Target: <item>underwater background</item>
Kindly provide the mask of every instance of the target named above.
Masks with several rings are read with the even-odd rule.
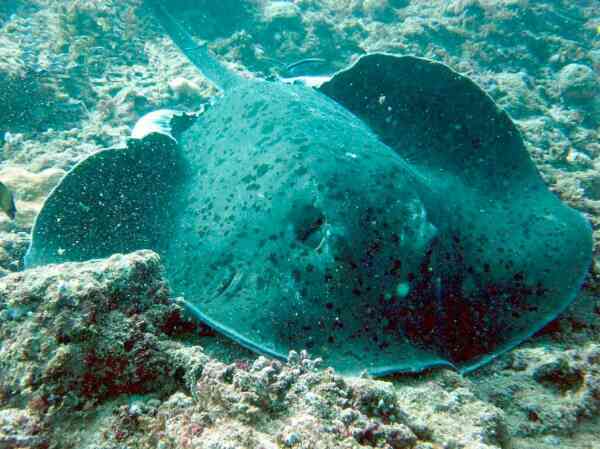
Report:
[[[0,218],[0,448],[359,448],[570,448],[593,449],[600,447],[600,311],[598,251],[577,301],[561,316],[516,349],[465,377],[447,368],[381,379],[341,376],[305,354],[293,354],[287,364],[254,355],[202,326],[185,319],[169,288],[158,256],[148,250],[97,261],[22,270],[32,225],[47,196],[69,169],[90,154],[125,141],[140,116],[161,108],[197,112],[218,92],[180,53],[142,1],[42,0],[0,0],[0,180],[15,194],[17,218]],[[600,4],[596,1],[457,0],[453,1],[350,0],[242,1],[164,1],[172,15],[200,42],[204,42],[229,67],[247,77],[269,78],[332,74],[370,51],[420,56],[444,63],[476,81],[517,123],[529,153],[550,189],[592,223],[596,249],[600,216]],[[307,58],[319,58],[312,63],[289,67]]]

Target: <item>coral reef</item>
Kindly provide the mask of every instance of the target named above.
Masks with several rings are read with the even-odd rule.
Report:
[[[168,300],[166,287],[160,277],[158,259],[154,254],[139,253],[128,256],[115,256],[109,260],[83,265],[53,267],[6,275],[0,286],[0,332],[3,343],[0,353],[0,390],[4,392],[2,403],[9,405],[27,402],[41,408],[80,407],[85,400],[97,401],[126,392],[133,394],[167,387],[172,382],[175,366],[161,355],[160,344],[156,337],[178,311]],[[151,308],[150,316],[144,313]]]
[[[111,442],[143,441],[142,447],[217,447],[206,443],[214,439],[225,447],[280,447],[374,447],[410,448],[447,441],[447,433],[438,434],[418,408],[411,412],[411,403],[429,386],[405,387],[398,391],[392,383],[358,378],[344,378],[302,353],[291,353],[288,365],[262,357],[241,358],[229,363],[218,361],[205,352],[192,335],[197,329],[181,317],[181,308],[169,297],[157,255],[147,250],[124,256],[117,255],[105,260],[57,265],[8,275],[0,280],[0,333],[3,343],[0,353],[0,403],[6,441],[33,441],[31,447],[74,447],[84,421],[94,419],[101,421],[103,447],[110,447]],[[459,410],[474,431],[465,441],[478,441],[483,424],[469,419],[471,411],[493,410],[485,426],[502,427],[502,414],[492,406],[468,403],[468,410]],[[484,431],[488,440],[493,440],[498,429]],[[100,411],[108,408],[114,411],[108,419]],[[468,400],[473,400],[473,393],[461,392]]]
[[[41,447],[64,448],[109,448],[119,444],[146,448],[365,447],[425,449],[459,447],[483,449],[553,447],[557,441],[584,449],[600,417],[600,347],[597,341],[600,321],[597,302],[585,303],[522,348],[505,355],[489,367],[467,378],[448,370],[384,380],[342,377],[304,354],[290,353],[288,365],[233,349],[228,361],[207,350],[216,338],[185,319],[176,299],[170,298],[157,255],[147,250],[125,255],[116,255],[104,260],[58,265],[8,275],[0,280],[0,415],[0,441],[9,447]],[[86,437],[85,430],[92,421],[96,432]]]
[[[22,232],[13,233],[9,232],[2,232],[0,235],[0,277],[11,272],[20,271],[23,267],[23,259],[30,241],[29,234]]]
[[[445,370],[378,381],[342,378],[298,353],[287,366],[254,356],[183,320],[179,306],[170,299],[156,256],[146,251],[99,261],[18,272],[36,210],[62,173],[87,154],[120,142],[144,113],[159,108],[194,110],[216,92],[165,37],[139,0],[97,2],[90,0],[0,1],[0,178],[14,189],[21,213],[15,223],[0,217],[0,448],[203,448],[360,447],[518,449],[593,449],[599,446],[600,248],[597,244],[595,266],[575,307],[529,342],[466,378]],[[169,3],[194,36],[247,76],[274,76],[287,64],[308,57],[324,57],[333,71],[368,50],[430,56],[474,78],[514,117],[546,182],[566,201],[586,214],[594,226],[596,243],[600,241],[600,109],[597,96],[600,71],[599,10],[597,2],[557,0],[416,0],[406,1],[320,0],[219,2],[178,0]]]
[[[565,99],[575,101],[585,101],[593,100],[597,95],[599,91],[599,82],[597,77],[593,70],[587,66],[582,64],[573,63],[567,65],[561,69],[558,75],[558,86],[561,94]]]
[[[38,418],[24,410],[5,408],[0,411],[0,447],[7,448],[39,448],[48,447],[48,441],[41,432],[42,425]]]

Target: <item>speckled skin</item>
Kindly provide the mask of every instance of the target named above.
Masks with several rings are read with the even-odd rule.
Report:
[[[308,56],[326,57],[339,69],[363,51],[398,51],[434,58],[476,79],[517,122],[529,151],[550,187],[563,199],[586,213],[594,224],[596,242],[600,236],[600,151],[598,128],[600,108],[563,103],[558,86],[558,72],[569,63],[582,63],[598,71],[597,25],[598,7],[596,2],[499,0],[412,0],[381,13],[379,9],[366,10],[362,1],[304,0],[293,2],[303,9],[272,7],[273,1],[245,3],[230,20],[215,25],[208,17],[224,2],[203,2],[203,10],[189,9],[182,13],[196,35],[244,73],[272,74],[278,67],[272,58],[292,62]],[[70,81],[49,93],[84,102],[90,113],[65,129],[11,131],[19,136],[2,147],[2,168],[16,165],[36,176],[45,168],[67,169],[86,154],[119,142],[143,113],[163,107],[182,108],[166,86],[178,75],[196,81],[208,96],[215,91],[159,32],[159,27],[143,12],[126,21],[124,12],[139,5],[137,0],[116,2],[35,0],[0,2],[0,70],[12,77],[29,64],[21,54],[24,49],[48,62],[63,61],[63,48],[53,46],[57,42],[70,42],[67,52],[74,62],[89,45],[101,48],[96,54],[88,53],[87,61],[94,66],[95,82],[89,83],[86,71],[53,64],[52,76],[31,79],[35,83],[60,78]],[[449,371],[392,379],[386,383],[364,380],[363,384],[395,390],[403,411],[427,423],[430,436],[418,440],[416,448],[594,449],[600,446],[598,409],[592,406],[598,377],[588,351],[600,341],[598,267],[585,286],[586,291],[568,314],[520,349],[466,379]],[[173,448],[277,448],[300,437],[310,447],[363,447],[349,440],[345,444],[330,433],[331,422],[305,414],[291,419],[286,429],[245,424],[230,418],[208,424],[203,415],[213,402],[197,406],[189,389],[180,388],[169,400],[153,393],[132,399],[122,396],[57,415],[54,408],[27,407],[27,400],[0,404],[1,429],[14,435],[0,437],[1,445],[20,440],[32,446],[40,435],[40,417],[47,423],[42,436],[56,449]],[[562,386],[533,379],[536,367],[567,358],[567,371],[582,370],[585,383]],[[188,366],[191,379],[204,356],[198,346],[213,347],[214,337],[207,337],[183,347],[172,342],[166,351]],[[2,267],[19,264],[23,251],[10,249],[14,235],[3,235]],[[35,214],[31,213],[15,223],[0,217],[1,231],[29,231]],[[29,197],[30,179],[23,177],[11,186],[16,193],[18,206]],[[357,414],[348,406],[337,416],[344,423]],[[178,444],[176,439],[196,435],[194,445]],[[79,273],[71,267],[60,269],[65,277]],[[38,333],[46,328],[32,321],[28,327]],[[41,199],[54,185],[47,186],[34,196]],[[89,25],[74,28],[75,18]],[[102,327],[98,334],[109,335],[110,328]],[[109,16],[110,30],[100,26]],[[68,314],[72,317],[81,310],[75,306]],[[18,339],[14,351],[28,339]],[[3,9],[9,2],[19,8]],[[272,433],[282,430],[282,440]],[[125,325],[123,336],[132,331]]]
[[[398,370],[444,362],[434,354],[427,354],[382,326],[384,308],[379,306],[379,295],[395,296],[398,284],[407,281],[410,272],[417,274],[436,232],[415,189],[415,180],[406,163],[385,145],[359,119],[327,97],[305,86],[290,86],[279,83],[255,82],[232,88],[183,135],[180,145],[188,172],[180,191],[174,194],[176,226],[164,258],[173,290],[194,306],[217,329],[260,351],[285,357],[289,350],[307,349],[347,373],[396,365]],[[402,267],[390,273],[394,259],[402,254]]]

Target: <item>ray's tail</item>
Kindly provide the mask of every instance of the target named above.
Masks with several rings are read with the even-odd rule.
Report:
[[[193,64],[210,80],[221,90],[225,91],[239,82],[242,78],[230,71],[211,54],[206,46],[203,46],[196,43],[188,32],[175,19],[167,10],[160,0],[146,0],[145,3],[151,10],[164,29],[172,40]]]

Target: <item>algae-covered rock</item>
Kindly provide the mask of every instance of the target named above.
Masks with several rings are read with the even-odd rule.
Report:
[[[21,270],[24,256],[30,241],[29,235],[23,232],[18,232],[16,233],[0,233],[0,276],[13,272]]]
[[[292,2],[286,1],[276,1],[272,2],[266,3],[262,12],[264,21],[271,22],[278,20],[289,20],[300,19],[301,11],[299,7]]]
[[[558,84],[561,94],[566,100],[577,101],[587,101],[595,98],[598,94],[600,85],[597,74],[589,67],[585,65],[573,63],[562,68],[558,76]]]
[[[0,99],[2,118],[0,132],[10,131],[15,132],[39,132],[52,128],[67,129],[78,124],[85,111],[81,101],[66,93],[69,89],[67,77],[67,68],[62,62],[60,55],[52,54],[48,51],[48,34],[52,28],[42,25],[45,19],[43,14],[36,13],[36,7],[29,7],[28,12],[33,16],[29,22],[21,20],[17,17],[11,16],[11,20],[4,24],[0,20]]]
[[[21,448],[42,449],[48,447],[48,441],[42,433],[42,424],[38,418],[25,411],[17,409],[6,408],[0,410],[0,448],[6,449]]]
[[[250,414],[226,414],[216,400],[222,392],[247,393],[244,400],[268,397],[275,387],[260,371],[270,367],[270,361],[235,360],[235,387],[210,377],[233,363],[209,357],[197,344],[212,345],[212,336],[184,344],[157,331],[160,351],[151,350],[153,360],[169,360],[175,375],[146,383],[148,394],[132,396],[125,393],[100,399],[46,393],[58,387],[63,380],[48,378],[49,386],[19,387],[20,373],[31,379],[45,371],[51,357],[72,353],[58,347],[89,348],[94,345],[113,348],[136,332],[135,319],[147,324],[172,306],[112,282],[125,279],[114,261],[52,267],[52,274],[68,280],[104,278],[94,296],[58,313],[50,306],[57,293],[49,287],[35,298],[37,311],[0,323],[0,447],[49,447],[59,449],[194,448],[338,448],[393,447],[396,440],[385,435],[404,435],[405,428],[418,437],[413,449],[487,448],[518,449],[595,449],[599,447],[598,418],[600,387],[598,363],[600,260],[597,256],[595,273],[586,281],[586,292],[569,314],[527,344],[466,379],[449,371],[394,378],[392,383],[362,379],[355,385],[347,379],[318,372],[299,374],[298,365],[282,366],[277,378],[289,378],[299,393],[284,393],[248,408]],[[562,0],[413,0],[406,2],[349,0],[239,1],[167,1],[194,36],[251,76],[269,73],[282,64],[308,57],[326,57],[338,69],[363,52],[375,50],[431,57],[473,77],[512,114],[544,179],[563,200],[585,212],[595,228],[596,253],[600,255],[599,125],[589,118],[594,101],[586,88],[583,102],[561,94],[559,70],[570,64],[582,64],[599,73],[598,25],[599,2]],[[21,269],[19,261],[29,240],[22,232],[34,215],[32,206],[43,200],[49,185],[22,175],[21,168],[36,176],[48,169],[66,170],[86,154],[119,142],[140,116],[154,109],[183,107],[169,83],[180,76],[197,84],[205,96],[215,93],[168,41],[137,0],[102,2],[94,0],[0,0],[0,95],[3,99],[0,144],[3,177],[18,163],[16,197],[26,210],[26,221],[0,225],[10,232],[0,235],[0,266],[4,274]],[[90,342],[46,343],[35,362],[16,357],[36,341],[54,342],[53,318],[83,321],[86,304],[114,295],[121,298],[115,311],[100,306]],[[21,298],[2,290],[0,312],[4,317],[6,298],[22,303],[32,290],[16,290],[19,281],[31,286],[35,278],[45,278],[41,271],[6,276]],[[409,424],[386,424],[378,398],[407,414]],[[164,329],[171,336],[187,326],[176,313],[168,315]],[[66,361],[68,380],[87,370],[75,371],[76,356]],[[143,304],[143,313],[123,314],[125,304]],[[217,393],[198,392],[196,385],[214,385]],[[19,81],[32,98],[19,97]],[[29,111],[14,109],[35,102]],[[212,374],[201,374],[209,362]],[[289,398],[280,408],[276,398]],[[133,382],[127,373],[121,385]],[[161,282],[153,273],[149,284]],[[123,330],[118,339],[113,325]],[[63,8],[73,16],[62,16]]]
[[[173,388],[173,373],[176,367],[162,350],[161,329],[177,311],[177,307],[168,301],[168,290],[160,274],[160,264],[157,256],[149,252],[140,252],[127,256],[116,255],[106,260],[89,263],[47,267],[9,275],[0,280],[0,338],[3,343],[0,349],[0,390],[5,392],[3,403],[8,404],[30,403],[42,408],[76,406],[90,400],[104,400],[125,393],[133,394]]]
[[[354,386],[330,370],[315,370],[315,361],[307,358],[306,354],[292,354],[292,363],[286,365],[260,357],[252,363],[225,364],[214,360],[206,363],[198,382],[189,395],[176,393],[160,406],[157,416],[165,422],[166,434],[161,436],[155,432],[151,438],[176,447],[213,447],[212,442],[218,440],[223,444],[217,447],[265,447],[358,448],[364,445],[400,449],[414,448],[417,441],[426,442],[430,434],[397,408],[396,396],[390,383],[378,382],[379,385],[368,386],[369,381],[365,380]],[[363,414],[356,406],[366,400],[379,405],[368,405]],[[396,404],[392,415],[388,405]]]
[[[0,169],[0,180],[11,189],[11,191],[17,192],[16,199],[17,214],[14,222],[5,216],[0,216],[0,230],[5,231],[28,231],[31,227],[47,195],[60,180],[64,176],[65,171],[58,168],[49,168],[36,173],[28,170],[21,165],[6,165]]]
[[[393,9],[407,6],[410,1],[404,0],[363,0],[362,5],[364,12],[376,19],[385,22],[390,22],[396,18],[395,10]]]

